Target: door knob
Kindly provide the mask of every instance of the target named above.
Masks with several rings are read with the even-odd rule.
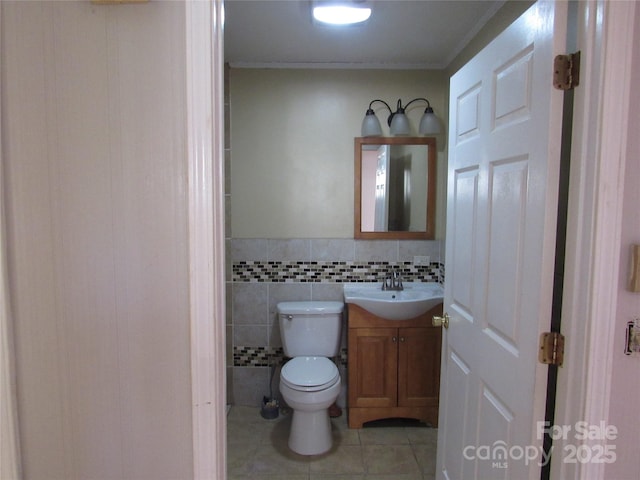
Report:
[[[438,316],[433,316],[432,319],[432,325],[436,327],[437,327],[441,326],[448,330],[449,324],[449,317],[447,313],[443,313],[445,314],[442,317]]]

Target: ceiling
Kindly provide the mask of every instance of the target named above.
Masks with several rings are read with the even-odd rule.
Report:
[[[346,27],[331,27],[314,24],[311,18],[311,0],[225,0],[225,61],[236,67],[280,67],[373,68],[406,69],[419,68],[444,69],[503,4],[505,0],[371,0],[373,13],[365,25]]]

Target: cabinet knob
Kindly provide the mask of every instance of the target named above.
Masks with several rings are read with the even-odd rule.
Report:
[[[395,343],[397,342],[397,337],[393,336],[395,337],[392,337],[392,342]]]
[[[405,338],[404,337],[400,337],[400,342],[405,342]]]
[[[436,327],[437,327],[441,326],[448,330],[449,324],[449,317],[447,313],[443,313],[445,314],[442,317],[438,316],[433,316],[432,319],[432,325]]]

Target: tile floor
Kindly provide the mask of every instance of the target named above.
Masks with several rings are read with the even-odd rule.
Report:
[[[348,429],[345,414],[332,420],[334,447],[324,455],[310,457],[299,455],[289,450],[287,444],[291,415],[282,415],[273,421],[261,418],[259,408],[233,406],[229,412],[227,432],[228,444],[227,467],[229,480],[392,480],[430,480],[435,478],[435,459],[437,440],[437,429],[394,421],[358,429]]]

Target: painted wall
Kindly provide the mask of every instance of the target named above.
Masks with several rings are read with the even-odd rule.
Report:
[[[407,101],[417,97],[427,97],[445,125],[447,120],[444,116],[448,81],[442,72],[425,71],[254,69],[232,69],[230,73],[231,135],[231,228],[233,238],[353,238],[353,181],[354,164],[353,139],[360,135],[361,122],[370,101],[377,98],[387,101],[394,109],[398,98]],[[444,230],[445,186],[444,136],[438,139],[440,152],[438,166],[442,187],[438,193],[437,238],[442,238]],[[424,103],[418,102],[407,112],[415,129],[424,110]],[[378,117],[384,125],[387,109],[377,111]]]
[[[450,63],[445,69],[449,77],[453,75],[501,32],[530,7],[536,1],[530,0],[506,0],[502,6],[495,14]]]
[[[2,2],[2,130],[6,178],[9,271],[15,329],[18,399],[24,479],[163,479],[192,478],[191,385],[190,381],[185,93],[185,19],[183,2],[154,2],[138,5],[99,6],[86,2]]]
[[[640,416],[638,412],[638,402],[640,398],[640,354],[629,356],[623,354],[626,323],[631,320],[640,318],[640,294],[627,291],[629,268],[630,244],[640,244],[640,191],[638,187],[640,183],[640,139],[636,133],[640,130],[640,92],[632,88],[631,98],[625,178],[622,234],[620,250],[620,271],[617,307],[617,318],[613,319],[615,331],[612,385],[609,424],[618,427],[618,437],[609,443],[615,446],[617,458],[615,463],[606,465],[605,478],[621,480],[637,479],[640,471],[640,457],[638,453],[638,441],[640,429]],[[633,62],[631,70],[631,86],[640,85],[640,9],[635,8],[635,39],[633,43]]]

